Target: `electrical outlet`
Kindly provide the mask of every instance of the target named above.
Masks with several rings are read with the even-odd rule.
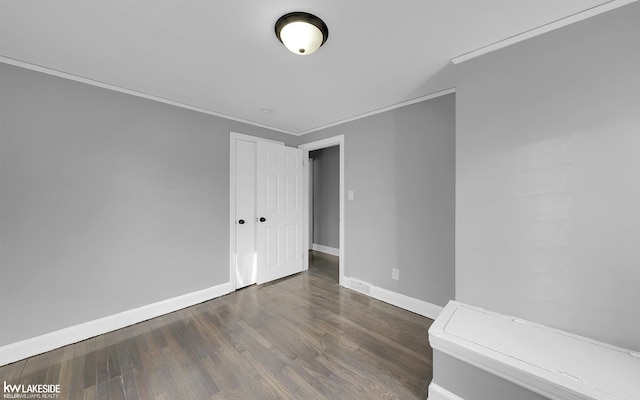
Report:
[[[397,268],[393,268],[392,271],[392,279],[397,280],[399,280],[399,269]]]

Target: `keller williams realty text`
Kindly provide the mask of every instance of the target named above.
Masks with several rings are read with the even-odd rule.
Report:
[[[22,384],[18,385],[11,385],[4,381],[4,399],[40,399],[44,398],[49,399],[57,399],[60,392],[60,384],[34,384],[26,385]]]

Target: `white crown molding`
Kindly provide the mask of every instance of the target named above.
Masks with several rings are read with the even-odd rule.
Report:
[[[591,8],[527,31],[499,41],[450,59],[453,64],[458,64],[517,43],[549,32],[618,8],[627,5],[637,2],[639,0],[611,0],[603,4],[595,6]]]
[[[0,347],[0,366],[7,364],[96,336],[150,319],[219,297],[234,291],[233,285],[230,282],[197,291],[112,315],[31,338]]]
[[[38,65],[2,56],[0,56],[0,63],[3,63],[38,72],[110,90],[158,102],[234,121],[295,136],[300,136],[320,130],[381,113],[455,92],[455,88],[448,89],[423,96],[345,119],[324,125],[302,132],[294,132],[240,118],[168,99],[102,82]]]
[[[296,133],[271,126],[255,122],[191,105],[156,96],[149,94],[117,86],[72,74],[14,59],[2,56],[0,56],[0,62],[26,69],[58,77],[94,86],[162,103],[226,119],[238,122],[295,136]]]
[[[406,106],[429,100],[442,96],[455,93],[456,89],[454,88],[447,89],[432,93],[412,99],[398,103],[392,105],[368,112],[344,119],[327,124],[296,134],[294,135],[301,136],[321,130],[361,119]]]

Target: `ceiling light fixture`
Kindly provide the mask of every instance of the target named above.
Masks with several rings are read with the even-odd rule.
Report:
[[[279,40],[292,52],[298,55],[307,55],[311,54],[321,47],[327,39],[328,35],[328,29],[325,23],[321,19],[314,15],[304,12],[293,12],[284,15],[278,19],[275,25],[275,33]]]

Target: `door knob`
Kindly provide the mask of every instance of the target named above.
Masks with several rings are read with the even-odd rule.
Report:
[[[242,225],[243,224],[246,222],[242,219],[241,219],[237,222]]]
[[[261,222],[265,222],[266,220],[266,218],[262,217],[260,217],[259,220]]]

